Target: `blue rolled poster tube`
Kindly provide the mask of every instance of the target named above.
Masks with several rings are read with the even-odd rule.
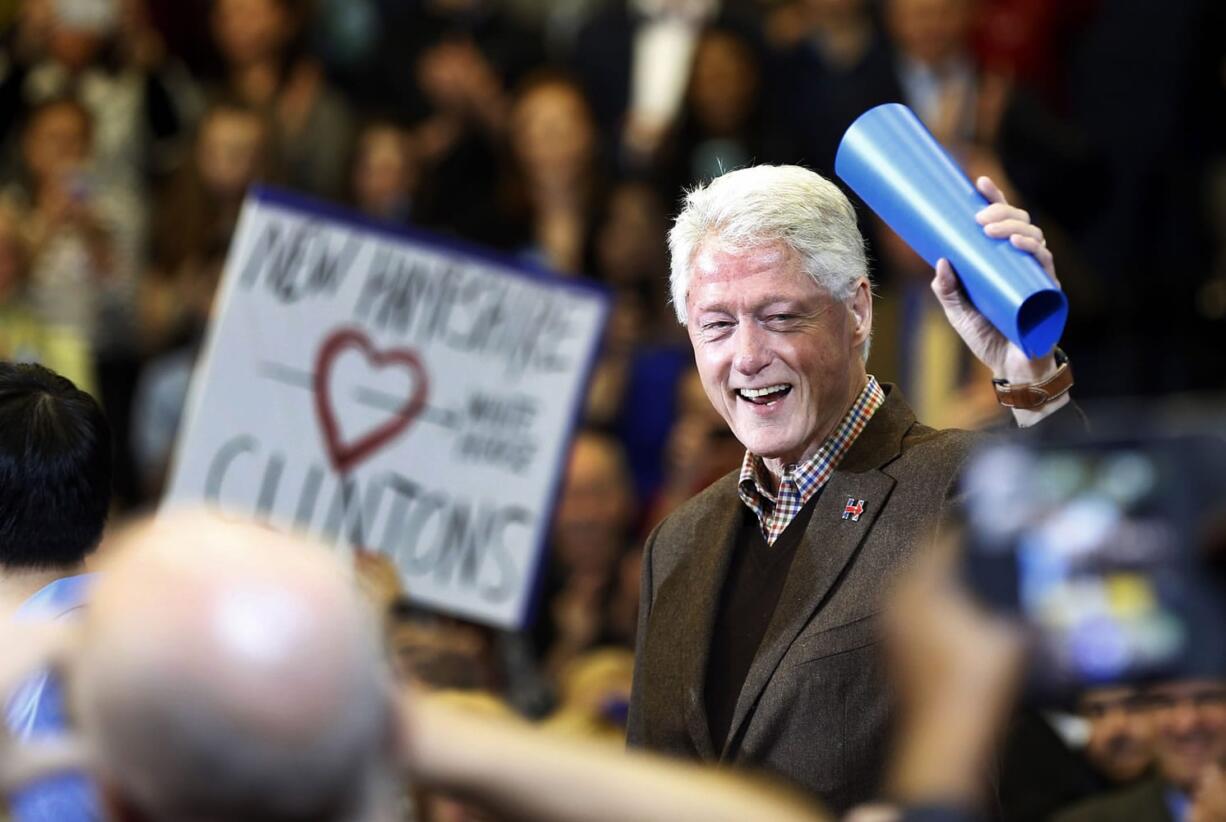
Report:
[[[1016,248],[1006,239],[988,238],[974,215],[988,203],[913,112],[902,104],[883,104],[864,113],[849,127],[836,151],[835,172],[921,257],[934,266],[941,257],[948,258],[975,307],[1005,336],[1031,358],[1047,354],[1059,340],[1067,318],[1067,298],[1031,255]]]

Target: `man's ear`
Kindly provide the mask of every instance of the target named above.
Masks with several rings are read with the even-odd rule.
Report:
[[[870,338],[872,329],[872,299],[871,284],[867,278],[861,278],[858,282],[849,303],[850,314],[852,321],[852,339],[853,347],[858,348]]]

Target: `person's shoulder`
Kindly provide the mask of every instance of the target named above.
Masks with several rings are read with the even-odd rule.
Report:
[[[984,442],[987,435],[982,432],[957,429],[936,429],[917,422],[903,435],[899,455],[892,469],[887,468],[887,473],[896,474],[900,472],[910,473],[916,471],[926,474],[950,475],[958,471],[975,448]]]
[[[727,529],[737,527],[740,522],[742,503],[737,492],[739,469],[722,477],[671,512],[657,525],[649,538],[650,560],[654,578],[663,581],[690,551],[705,549],[713,542],[727,536]]]
[[[725,543],[740,526],[747,511],[738,494],[739,468],[726,474],[667,515],[656,527],[649,538],[644,560],[649,566],[655,589],[689,558],[697,552],[708,552],[714,547]],[[654,590],[651,594],[644,592],[643,597],[654,596]]]
[[[1163,798],[1161,784],[1155,779],[1149,779],[1131,786],[1088,798],[1069,807],[1054,816],[1052,822],[1114,822],[1121,819],[1129,819],[1138,822],[1169,822],[1170,816]]]
[[[972,449],[984,438],[985,433],[958,429],[938,429],[919,422],[909,404],[897,386],[882,383],[886,399],[865,428],[861,438],[851,450],[859,457],[850,461],[860,468],[875,463],[874,467],[900,462],[904,465],[959,466]]]
[[[680,531],[689,532],[697,525],[708,523],[714,513],[726,511],[730,505],[737,509],[742,505],[737,488],[740,472],[739,468],[726,474],[683,503],[662,520],[655,533],[662,536]]]
[[[939,429],[917,422],[904,435],[902,442],[904,452],[914,448],[934,450],[968,450],[983,442],[990,434],[980,431],[951,428]]]

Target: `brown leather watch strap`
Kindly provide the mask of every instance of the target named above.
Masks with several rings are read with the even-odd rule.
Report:
[[[1032,410],[1040,408],[1069,391],[1074,383],[1071,365],[1063,352],[1057,349],[1056,359],[1059,367],[1051,377],[1041,382],[1024,384],[1013,384],[1001,379],[992,380],[998,401],[1002,406],[1019,409]]]

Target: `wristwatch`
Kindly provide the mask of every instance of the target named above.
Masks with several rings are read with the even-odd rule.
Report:
[[[1073,376],[1068,356],[1057,346],[1053,351],[1057,367],[1056,372],[1043,382],[1015,384],[1002,379],[993,379],[993,384],[999,403],[1003,406],[1016,409],[1034,410],[1040,408],[1069,391],[1073,385]]]

